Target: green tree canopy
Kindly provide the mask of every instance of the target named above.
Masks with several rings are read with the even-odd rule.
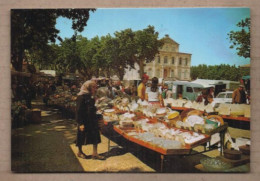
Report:
[[[89,79],[93,76],[104,76],[108,77],[116,74],[122,80],[125,73],[125,68],[134,68],[134,64],[137,63],[140,67],[140,76],[142,76],[144,63],[152,61],[157,53],[159,48],[163,45],[163,40],[158,40],[158,32],[154,32],[154,27],[150,26],[143,30],[133,31],[130,29],[126,29],[119,32],[115,32],[114,36],[108,35],[100,37],[96,36],[90,40],[80,35],[75,32],[74,36],[70,38],[67,38],[58,45],[51,44],[47,44],[44,49],[39,49],[31,48],[29,52],[31,58],[36,62],[42,66],[46,66],[48,65],[57,71],[62,73],[71,72],[75,72],[76,70],[85,77]]]
[[[141,78],[144,72],[144,63],[147,62],[147,63],[152,61],[154,59],[155,55],[159,53],[159,49],[162,45],[163,47],[163,40],[158,40],[158,37],[159,33],[155,31],[154,27],[149,25],[146,29],[137,31],[135,37],[135,44],[137,52],[135,55],[136,61],[134,62],[137,62],[140,68],[140,69],[139,73]]]
[[[203,65],[193,66],[191,68],[191,79],[195,80],[195,79],[199,78],[201,79],[220,80],[226,80],[239,81],[242,77],[244,75],[249,75],[249,69],[243,69],[245,68],[236,67],[234,64],[233,66],[224,64],[218,65],[210,65],[208,66],[204,64]]]
[[[40,9],[33,9],[29,10],[11,10],[11,62],[13,66],[16,70],[21,71],[23,62],[25,58],[25,52],[33,49],[36,50],[42,50],[47,48],[49,42],[55,42],[58,38],[61,42],[62,40],[58,35],[59,31],[55,27],[56,23],[56,19],[61,16],[67,18],[72,19],[72,29],[81,32],[87,24],[89,17],[90,11],[94,11],[94,9]]]
[[[251,24],[250,18],[246,18],[245,20],[241,20],[237,25],[237,26],[242,29],[239,31],[231,31],[228,34],[230,41],[233,44],[229,47],[232,48],[236,48],[237,52],[238,55],[245,58],[250,58],[250,22]]]

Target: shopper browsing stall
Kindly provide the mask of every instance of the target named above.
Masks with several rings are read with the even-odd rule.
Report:
[[[76,145],[78,148],[78,152],[77,156],[82,158],[86,158],[86,156],[83,152],[82,150],[82,146],[85,145],[92,144],[93,146],[93,150],[92,159],[98,159],[102,160],[106,158],[104,157],[99,155],[97,151],[97,146],[101,141],[98,123],[97,118],[98,117],[96,113],[97,110],[95,106],[95,101],[94,96],[96,92],[97,84],[93,81],[89,80],[84,83],[81,88],[77,98],[76,116],[76,120],[78,124],[78,128]]]
[[[138,97],[142,100],[146,99],[145,98],[146,86],[147,80],[148,82],[149,76],[145,74],[142,76],[142,81],[139,85],[137,89],[138,95]]]
[[[232,103],[235,104],[246,104],[246,95],[244,90],[244,86],[242,85],[240,85],[239,88],[235,89],[232,95]]]
[[[212,103],[213,102],[213,98],[212,94],[209,94],[206,98],[205,102],[204,100],[204,105],[207,105]]]
[[[152,81],[151,87],[147,88],[146,91],[145,98],[149,103],[156,104],[161,104],[159,105],[164,106],[162,95],[159,93],[158,82],[158,78],[153,76]]]

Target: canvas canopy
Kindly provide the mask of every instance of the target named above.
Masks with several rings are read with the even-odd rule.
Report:
[[[56,71],[54,70],[40,70],[40,72],[41,72],[48,75],[55,77],[56,75]]]

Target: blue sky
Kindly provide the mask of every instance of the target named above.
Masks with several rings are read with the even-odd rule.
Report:
[[[239,30],[236,24],[243,19],[250,16],[250,8],[119,8],[116,9],[98,9],[93,13],[91,13],[87,25],[81,35],[90,39],[96,36],[100,37],[109,34],[113,35],[115,31],[120,31],[129,28],[135,31],[144,29],[149,25],[155,26],[155,30],[159,32],[159,38],[164,37],[166,33],[173,39],[180,44],[180,52],[188,53],[192,54],[191,64],[194,65],[204,64],[211,65],[228,64],[233,65],[241,65],[250,63],[250,58],[247,59],[237,56],[236,50],[229,48],[230,44],[227,34],[232,30]],[[71,28],[71,21],[64,18],[58,18],[56,27],[60,30],[60,36],[63,38],[72,36],[74,32]]]

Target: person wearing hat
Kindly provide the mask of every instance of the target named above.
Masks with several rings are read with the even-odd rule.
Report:
[[[236,89],[234,91],[232,95],[232,103],[235,104],[246,104],[246,94],[244,90],[244,86],[242,85],[238,85],[240,86]]]
[[[138,97],[143,101],[145,99],[146,85],[147,81],[149,80],[149,76],[145,74],[142,76],[142,81],[139,85],[137,89]]]

